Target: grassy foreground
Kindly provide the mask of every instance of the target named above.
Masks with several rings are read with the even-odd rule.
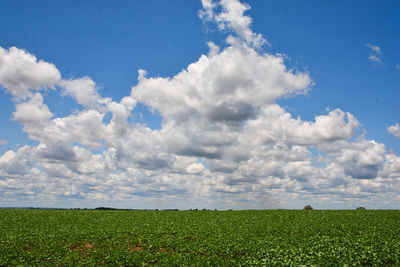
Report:
[[[400,265],[400,211],[378,211],[374,210],[358,211],[295,211],[291,210],[257,211],[107,211],[85,210],[14,210],[0,209],[0,266],[5,265],[135,265],[179,266],[186,265],[204,266],[261,265],[372,265]]]

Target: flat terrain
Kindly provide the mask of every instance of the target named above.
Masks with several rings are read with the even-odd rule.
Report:
[[[0,209],[0,266],[5,265],[135,265],[180,266],[184,265],[211,266],[246,265],[302,265],[341,265],[345,264],[358,265],[400,265],[400,211],[371,210],[357,211],[304,211],[296,210],[250,211],[137,211],[67,210],[22,210]]]

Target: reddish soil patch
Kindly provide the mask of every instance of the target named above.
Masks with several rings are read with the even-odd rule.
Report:
[[[90,249],[95,247],[93,244],[87,243],[85,244],[85,248]]]
[[[92,249],[95,248],[95,245],[87,242],[84,244],[86,245],[78,244],[70,249],[72,249],[72,250],[76,251],[80,254],[84,255],[86,254],[88,249]]]
[[[134,244],[136,245],[132,248],[130,249],[133,251],[143,251],[144,249],[143,244],[139,243],[138,244]]]
[[[160,251],[158,252],[162,253],[166,253],[169,251],[167,250],[162,248],[158,250]]]

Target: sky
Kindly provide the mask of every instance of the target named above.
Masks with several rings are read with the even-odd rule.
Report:
[[[205,0],[147,1],[0,1],[0,207],[25,207],[92,208],[100,206],[140,209],[194,208],[225,209],[302,209],[306,204],[321,209],[353,209],[359,206],[375,209],[400,209],[400,40],[400,3],[396,1],[274,1]]]

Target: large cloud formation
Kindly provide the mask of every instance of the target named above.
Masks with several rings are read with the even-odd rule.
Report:
[[[295,118],[277,103],[278,99],[307,93],[314,84],[309,74],[288,69],[283,56],[268,54],[262,50],[266,40],[251,30],[251,18],[243,14],[251,7],[236,0],[222,0],[218,2],[203,0],[203,8],[198,15],[208,23],[216,23],[219,29],[227,33],[226,46],[222,49],[210,42],[210,51],[172,77],[148,77],[145,70],[139,70],[138,81],[129,95],[116,102],[100,95],[95,82],[89,77],[65,80],[54,65],[38,59],[33,55],[19,48],[0,49],[0,83],[13,98],[15,105],[14,119],[22,124],[29,138],[38,142],[38,146],[24,146],[15,151],[9,150],[0,157],[0,200],[10,203],[14,200],[35,200],[39,203],[55,203],[75,200],[102,203],[129,203],[132,208],[143,202],[141,207],[178,208],[202,207],[216,208],[253,208],[300,207],[305,203],[315,203],[323,207],[351,207],[362,204],[389,206],[399,202],[400,184],[400,157],[392,153],[387,153],[384,145],[357,135],[360,125],[355,116],[338,108],[323,115],[316,116],[314,122]],[[60,95],[73,98],[82,108],[65,117],[56,117],[45,103],[45,97],[40,90],[57,89]],[[160,113],[162,120],[161,128],[155,130],[135,121],[133,115],[137,102]],[[388,130],[396,135],[398,129],[393,126]]]

